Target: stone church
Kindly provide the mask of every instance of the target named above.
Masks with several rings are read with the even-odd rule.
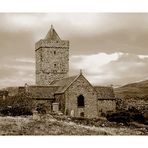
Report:
[[[69,74],[69,49],[70,43],[66,40],[62,40],[56,32],[52,25],[45,38],[40,40],[35,44],[36,70],[36,85],[29,86],[25,84],[25,87],[18,87],[18,92],[21,92],[23,90],[30,92],[37,105],[42,104],[46,104],[49,111],[60,112],[64,114],[69,116],[78,117],[95,118],[108,111],[115,111],[116,107],[114,92],[112,87],[97,86],[93,86],[85,77],[81,70],[78,75],[69,77],[68,72]]]

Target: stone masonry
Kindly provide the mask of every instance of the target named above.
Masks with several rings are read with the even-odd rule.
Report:
[[[45,38],[37,42],[35,46],[36,66],[36,85],[41,85],[46,86],[48,85],[55,80],[59,80],[60,79],[68,76],[69,68],[69,41],[63,40],[61,40],[56,32],[52,26]]]
[[[110,98],[110,100],[100,99],[98,101],[98,115],[101,116],[103,114],[105,114],[110,111],[113,112],[117,111],[116,110],[116,104],[115,99],[111,100]]]
[[[15,95],[19,93],[26,92],[30,93],[32,98],[35,102],[35,106],[36,110],[40,111],[40,108],[45,107],[46,112],[61,112],[66,115],[74,117],[95,118],[104,114],[109,111],[116,111],[116,105],[114,92],[112,87],[100,86],[92,86],[90,82],[85,78],[81,70],[78,75],[74,76],[68,76],[69,68],[69,41],[65,40],[61,40],[52,25],[51,28],[44,39],[39,40],[35,45],[36,71],[36,85],[27,86],[27,85],[8,89],[9,95]],[[2,94],[3,96],[3,91]]]
[[[79,76],[73,83],[65,92],[65,108],[65,112],[69,112],[68,113],[70,116],[73,111],[73,116],[80,117],[81,117],[81,113],[84,113],[84,117],[90,118],[94,118],[97,117],[98,114],[97,109],[97,94],[93,87],[86,79],[81,73]],[[79,95],[83,95],[84,97],[84,107],[78,107],[77,99]]]
[[[36,65],[36,85],[29,86],[25,84],[25,87],[19,87],[19,92],[26,91],[30,93],[32,97],[35,101],[35,107],[38,111],[43,106],[49,112],[61,112],[66,115],[74,117],[95,118],[109,111],[115,111],[116,108],[114,92],[112,87],[98,86],[92,86],[90,82],[83,76],[82,71],[76,76],[68,76],[69,68],[69,41],[61,40],[52,25],[51,28],[44,39],[39,40],[35,45]]]

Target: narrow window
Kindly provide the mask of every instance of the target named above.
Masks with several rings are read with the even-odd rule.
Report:
[[[41,52],[40,55],[40,60],[43,61],[43,57]]]
[[[56,51],[54,51],[54,55],[56,55]]]
[[[78,107],[84,107],[85,105],[84,100],[84,96],[83,95],[79,95],[77,98],[77,103]]]
[[[58,65],[54,64],[54,68],[56,68],[56,66]]]

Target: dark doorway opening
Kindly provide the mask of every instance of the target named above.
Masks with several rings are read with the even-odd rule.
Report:
[[[80,115],[82,117],[84,117],[84,112],[81,112]]]

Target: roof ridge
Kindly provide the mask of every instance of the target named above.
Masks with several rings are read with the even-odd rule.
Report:
[[[74,77],[77,77],[79,75],[75,75],[73,76],[67,77],[59,79],[60,80],[55,80],[51,82],[51,85],[55,85],[53,84],[55,83],[62,80]]]
[[[76,75],[73,81],[71,81],[71,83],[65,88],[64,92],[67,88],[70,88],[68,87],[72,85],[71,84],[81,75],[77,75],[77,77]]]
[[[73,81],[74,83],[76,79],[77,80],[80,75],[81,74],[77,75],[76,75],[74,79],[72,79],[74,80],[70,82],[60,93],[62,93],[66,91],[73,83]],[[73,75],[73,77],[74,77],[74,76]]]
[[[49,86],[43,85],[29,85],[29,87],[55,87],[55,85],[47,85]]]

